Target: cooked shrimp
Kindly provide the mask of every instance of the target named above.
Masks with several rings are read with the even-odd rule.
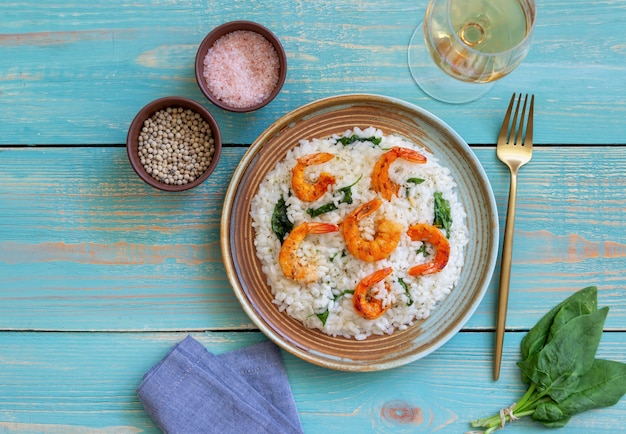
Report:
[[[433,259],[429,262],[411,267],[408,272],[410,275],[415,276],[436,273],[440,271],[447,265],[450,254],[450,247],[448,239],[444,235],[436,226],[425,224],[414,224],[409,227],[407,233],[413,241],[420,241],[428,243],[432,245],[436,252]]]
[[[392,273],[392,267],[382,269],[378,270],[362,279],[355,288],[353,296],[353,305],[356,312],[365,319],[373,320],[379,318],[392,305],[383,306],[383,300],[381,299],[368,296],[369,288],[384,279]],[[384,284],[387,291],[390,292],[390,286],[386,281]]]
[[[318,274],[312,264],[302,264],[298,255],[298,249],[300,244],[308,234],[321,234],[334,232],[338,231],[338,226],[330,223],[308,222],[304,222],[293,228],[284,241],[280,251],[278,260],[284,275],[301,283],[310,283],[318,280]]]
[[[383,198],[389,201],[395,194],[397,197],[400,186],[389,178],[389,168],[394,161],[399,158],[413,163],[422,164],[427,162],[426,157],[412,149],[400,147],[393,147],[389,151],[382,155],[376,163],[373,170],[371,184],[373,190],[382,195]]]
[[[328,186],[335,183],[335,177],[329,173],[325,172],[321,172],[316,182],[312,183],[308,182],[305,175],[305,171],[308,166],[322,164],[328,162],[335,156],[329,153],[316,153],[303,156],[297,159],[297,163],[292,170],[292,188],[296,196],[301,200],[307,202],[312,202],[320,198],[327,190]]]
[[[383,219],[378,220],[377,225],[377,231],[374,240],[366,240],[361,236],[359,228],[359,222],[376,211],[383,203],[381,199],[376,199],[361,205],[354,210],[347,216],[342,225],[342,233],[348,249],[351,254],[364,261],[370,262],[374,262],[388,257],[399,244],[402,233],[402,225],[394,221]]]

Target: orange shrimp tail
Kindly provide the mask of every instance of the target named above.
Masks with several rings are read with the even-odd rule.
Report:
[[[356,312],[365,319],[372,320],[376,319],[383,315],[390,307],[390,305],[383,307],[382,299],[379,299],[368,297],[368,291],[371,286],[379,282],[391,274],[393,270],[390,266],[384,269],[378,270],[362,279],[357,286],[354,292],[353,299],[353,305]],[[389,293],[391,289],[390,287],[386,282],[385,287]]]
[[[339,229],[338,225],[329,223],[317,222],[308,222],[306,223],[308,230],[308,234],[322,234],[335,232]]]
[[[393,272],[393,267],[387,267],[382,269],[378,270],[367,276],[363,279],[361,281],[367,288],[379,282],[388,276]]]
[[[376,198],[361,205],[351,213],[355,218],[357,222],[367,217],[379,209],[382,204],[382,200]]]
[[[324,152],[320,153],[306,155],[297,159],[298,163],[300,163],[306,166],[313,165],[322,164],[331,160],[335,156],[330,153],[322,153]]]
[[[427,158],[420,153],[412,149],[408,148],[398,147],[394,147],[396,153],[397,153],[398,157],[410,162],[418,164],[424,164],[427,162]]]
[[[439,268],[437,265],[432,262],[422,264],[411,267],[408,271],[408,274],[412,276],[418,276],[432,274],[439,272],[443,267]]]
[[[432,225],[424,224],[415,224],[410,226],[407,232],[408,236],[414,241],[420,241],[428,243],[432,245],[436,252],[433,259],[429,262],[411,267],[408,271],[408,275],[415,276],[424,275],[436,273],[442,270],[448,264],[450,253],[450,245],[448,240],[438,228]]]

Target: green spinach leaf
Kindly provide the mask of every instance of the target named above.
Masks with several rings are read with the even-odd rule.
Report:
[[[316,217],[326,213],[331,212],[337,209],[337,207],[334,202],[329,202],[317,208],[308,208],[306,211],[308,215],[312,217]]]
[[[379,145],[383,139],[373,136],[365,138],[359,136],[355,134],[352,135],[347,137],[342,137],[338,139],[337,138],[337,143],[341,143],[344,146],[346,146],[354,143],[358,141],[369,141],[373,143],[375,145]]]
[[[353,203],[352,192],[352,187],[356,185],[361,179],[363,175],[361,174],[356,181],[349,185],[338,189],[339,192],[343,194],[343,198],[341,199],[340,203],[352,204]]]
[[[358,183],[363,176],[361,174],[358,179],[353,183],[347,186],[338,189],[337,191],[342,194],[342,198],[338,202],[341,203],[352,204],[353,200],[352,195],[352,187]],[[333,211],[338,208],[335,202],[330,202],[317,208],[308,208],[306,212],[312,217],[316,217],[325,213]]]
[[[559,329],[541,351],[526,360],[517,363],[524,373],[536,386],[539,392],[549,396],[557,402],[561,402],[577,387],[579,380],[591,367],[595,359],[595,354],[601,338],[604,324],[608,311],[608,306],[589,314],[583,315],[573,318]]]
[[[559,403],[551,402],[539,404],[532,419],[543,421],[556,421],[591,409],[615,405],[626,393],[626,364],[608,360],[596,359],[590,369],[580,379],[577,386],[566,399]]]
[[[407,182],[410,183],[417,185],[421,184],[421,183],[425,182],[425,179],[421,178],[413,177],[407,179]]]
[[[282,244],[286,236],[293,228],[293,223],[289,220],[287,212],[288,210],[288,206],[286,202],[282,196],[281,196],[274,208],[271,220],[271,226],[273,231],[278,238]]]
[[[333,299],[333,301],[336,301],[343,296],[347,294],[354,294],[354,290],[344,290],[337,294],[335,295]]]
[[[579,316],[592,313],[597,310],[597,290],[596,292],[596,296],[592,296],[588,301],[585,297],[578,297],[565,304],[557,313],[555,316],[548,335],[547,342],[551,341],[555,334],[571,320]]]
[[[430,254],[427,249],[426,244],[422,244],[422,245],[420,248],[416,250],[416,254],[418,254],[422,253],[424,257],[426,257],[430,256]]]
[[[330,312],[329,311],[328,309],[323,312],[315,315],[321,320],[323,326],[325,326],[327,320]]]
[[[326,311],[316,314],[316,315],[320,320],[321,322],[324,327],[326,323],[330,313],[328,309],[324,310]],[[343,296],[347,294],[353,294],[355,290],[345,290],[334,296],[333,301],[336,301]]]
[[[589,313],[597,309],[597,287],[593,286],[589,286],[578,291],[561,302],[540,319],[538,323],[530,330],[522,340],[521,347],[522,359],[526,359],[538,352],[543,348],[548,340],[553,325],[554,319],[563,306],[573,303],[586,305]]]
[[[552,421],[536,420],[541,423],[545,426],[549,428],[562,428],[568,423],[571,418],[571,416],[564,416],[563,418],[556,420]]]
[[[409,290],[408,286],[404,280],[400,277],[399,279],[398,277],[398,282],[403,288],[408,299],[408,301],[406,305],[409,306],[413,305],[414,301],[409,291]]]
[[[434,226],[440,228],[445,229],[446,237],[449,238],[452,221],[449,201],[443,198],[443,194],[440,192],[434,192],[434,212],[435,210]]]
[[[536,409],[532,416],[533,419],[544,424],[547,424],[552,427],[555,423],[559,423],[563,422],[567,423],[569,417],[563,413],[562,409],[552,400],[547,401],[547,402],[539,404]]]

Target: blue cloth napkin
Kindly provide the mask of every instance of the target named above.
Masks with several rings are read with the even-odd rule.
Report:
[[[215,355],[207,351],[205,347],[191,336],[187,336],[184,340],[173,347],[164,358],[147,372],[137,390],[138,397],[149,415],[165,433],[178,434],[199,434],[203,433],[238,434],[244,433],[299,434],[303,432],[285,369],[277,346],[269,341],[253,345],[221,355]]]

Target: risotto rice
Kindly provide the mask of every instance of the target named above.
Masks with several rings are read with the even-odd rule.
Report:
[[[456,184],[448,169],[439,164],[436,158],[423,147],[399,136],[383,134],[380,130],[371,127],[363,130],[357,128],[326,138],[300,141],[266,176],[251,203],[256,252],[279,310],[302,322],[306,327],[318,329],[331,336],[364,339],[371,335],[391,334],[396,330],[403,330],[426,318],[453,289],[459,278],[464,261],[463,251],[468,241],[465,212],[456,192]],[[347,215],[357,207],[380,196],[370,186],[372,170],[377,160],[394,146],[417,150],[428,159],[425,164],[416,164],[399,159],[390,166],[389,178],[400,186],[399,193],[384,203],[374,216],[366,217],[360,224],[361,235],[367,240],[375,236],[377,219],[382,218],[401,224],[403,229],[399,244],[387,258],[373,262],[362,261],[349,253],[341,231],[308,235],[300,245],[297,253],[300,263],[314,266],[319,277],[313,282],[304,284],[284,276],[278,261],[281,241],[272,228],[272,218],[277,203],[283,199],[289,222],[295,225],[304,222],[324,222],[340,226]],[[433,247],[420,241],[412,241],[406,233],[410,225],[417,223],[433,224],[435,217],[435,193],[449,202],[451,224],[447,231],[440,229],[449,237],[450,253],[447,265],[438,273],[412,277],[408,272],[411,267],[432,260]],[[298,199],[291,189],[292,170],[299,157],[322,152],[335,155],[328,162],[307,167],[307,175],[313,184],[322,171],[332,174],[336,181],[320,198],[311,203]],[[354,309],[352,292],[361,280],[377,270],[390,267],[394,270],[388,278],[372,287],[371,296],[380,299],[387,310],[374,320],[362,318]],[[326,206],[328,211],[313,217],[306,211]],[[344,200],[347,189],[351,195],[351,202]]]

